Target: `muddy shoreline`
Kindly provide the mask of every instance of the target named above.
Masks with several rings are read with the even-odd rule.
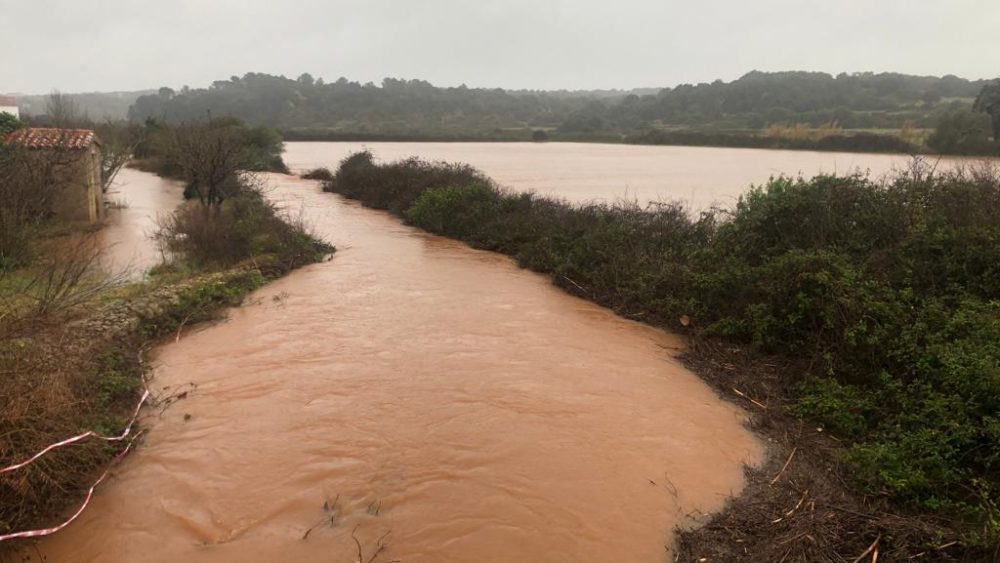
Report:
[[[986,562],[998,560],[999,554],[965,546],[948,520],[937,520],[926,514],[908,513],[890,505],[885,498],[860,495],[838,462],[845,445],[820,429],[786,413],[794,399],[789,395],[788,374],[803,368],[728,344],[693,336],[681,360],[725,398],[742,405],[751,413],[750,428],[767,443],[767,458],[759,467],[746,469],[747,486],[698,528],[678,530],[677,561],[811,562],[882,561]]]

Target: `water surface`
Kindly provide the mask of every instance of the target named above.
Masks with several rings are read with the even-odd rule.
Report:
[[[761,444],[744,428],[745,412],[722,400],[674,359],[678,339],[556,290],[546,278],[517,268],[509,259],[408,228],[394,218],[319,191],[316,183],[275,176],[272,196],[306,217],[340,249],[331,261],[303,268],[255,293],[223,323],[198,329],[155,350],[154,392],[188,391],[187,398],[163,412],[147,412],[148,438],[99,491],[92,506],[73,526],[40,543],[48,562],[79,561],[358,561],[358,541],[366,561],[384,544],[375,561],[419,563],[479,562],[668,561],[673,529],[715,509],[743,486],[743,464],[761,459]]]
[[[125,272],[132,277],[140,277],[147,270],[161,261],[161,251],[151,238],[159,226],[159,222],[183,202],[183,186],[178,182],[128,168],[123,168],[104,197],[110,203],[104,225],[98,233],[99,242],[103,250],[102,260],[105,268],[114,273]]]
[[[417,155],[426,159],[469,163],[479,168],[502,184],[515,189],[556,196],[575,202],[629,198],[643,202],[661,200],[687,202],[694,210],[716,205],[729,206],[753,184],[765,183],[771,175],[810,176],[820,173],[848,173],[860,171],[877,177],[910,163],[911,157],[898,155],[675,146],[648,146],[574,143],[444,143],[332,142],[328,143],[287,143],[285,159],[292,170],[299,172],[321,166],[335,169],[338,162],[349,154],[368,148],[379,160],[390,161]],[[946,159],[942,165],[953,165],[962,159]]]

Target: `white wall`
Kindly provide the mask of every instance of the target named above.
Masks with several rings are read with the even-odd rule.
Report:
[[[4,106],[0,105],[0,113],[4,113],[4,112],[13,114],[15,117],[19,117],[19,111],[17,106]]]

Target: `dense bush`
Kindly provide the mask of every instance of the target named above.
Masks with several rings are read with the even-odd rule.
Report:
[[[488,185],[492,183],[489,179],[472,167],[464,164],[430,163],[415,158],[398,162],[376,165],[370,152],[364,151],[349,156],[344,160],[332,179],[325,183],[325,190],[334,191],[360,200],[367,205],[400,214],[406,209],[428,188],[451,186]]]
[[[996,541],[1000,520],[995,498],[1000,494],[1000,175],[988,168],[936,174],[920,164],[881,182],[862,176],[820,176],[810,179],[776,178],[744,195],[733,210],[694,216],[680,205],[620,203],[574,206],[532,195],[505,192],[471,167],[411,160],[377,165],[367,152],[346,158],[326,188],[402,215],[415,226],[515,256],[523,266],[551,274],[558,285],[638,319],[678,327],[680,318],[704,335],[731,339],[788,359],[788,366],[808,366],[791,374],[796,413],[832,430],[851,444],[845,459],[860,487],[916,509],[940,511],[981,526],[979,539]]]
[[[4,136],[14,131],[23,127],[23,122],[21,122],[19,118],[8,112],[0,112],[0,140]]]
[[[935,129],[927,140],[928,146],[938,152],[952,154],[973,154],[988,155],[1000,153],[1000,146],[990,138],[991,132],[991,120],[989,115],[983,112],[978,112],[962,107],[946,112],[939,116],[935,124]]]

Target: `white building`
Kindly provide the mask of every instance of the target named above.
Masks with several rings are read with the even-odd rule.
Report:
[[[19,111],[16,98],[8,96],[0,96],[0,113],[9,113],[15,116],[15,117],[19,117]]]

